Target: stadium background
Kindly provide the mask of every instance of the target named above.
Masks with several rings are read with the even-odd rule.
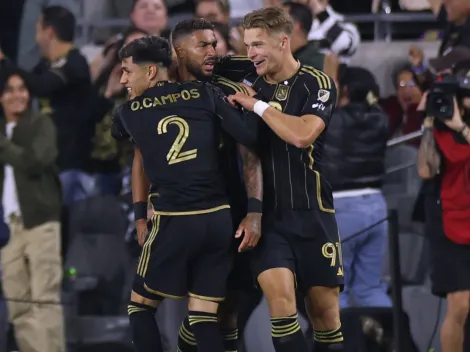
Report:
[[[431,295],[429,285],[426,244],[420,224],[413,223],[411,219],[412,208],[419,188],[420,182],[414,167],[417,151],[415,147],[401,143],[389,148],[386,161],[388,171],[384,188],[389,208],[398,210],[401,264],[404,287],[402,292],[404,309],[409,316],[412,335],[421,352],[431,348],[439,352],[439,335],[437,331],[446,305]],[[353,7],[349,4],[341,4],[337,1],[331,3],[337,11],[346,13],[346,20],[360,25],[362,40],[349,64],[368,68],[376,77],[381,89],[381,96],[386,97],[395,93],[393,73],[397,65],[407,61],[410,46],[418,43],[427,59],[436,56],[440,42],[417,39],[429,28],[440,28],[429,9],[415,12],[400,8],[397,4],[382,2],[375,13],[370,13],[371,3],[367,1],[358,2],[354,9],[356,13],[348,13]],[[111,220],[113,227],[110,232],[123,232],[127,225],[120,201],[112,197],[102,197],[73,205],[74,218],[71,225],[77,233],[85,233],[98,237],[92,244],[69,250],[64,266],[66,280],[79,282],[75,277],[83,276],[92,281],[94,277],[109,277],[106,272],[124,270],[126,276],[132,275],[132,261],[131,256],[127,254],[128,249],[121,237],[101,236],[109,229],[93,228],[92,224],[101,223]],[[73,289],[65,287],[63,301],[66,308],[67,332],[69,342],[76,346],[129,340],[128,321],[126,314],[109,316],[105,314],[77,316],[77,296],[75,290],[84,290],[75,284]],[[102,51],[103,47],[92,42],[93,31],[97,29],[121,29],[130,23],[126,18],[108,18],[94,19],[85,16],[87,0],[73,1],[72,8],[78,16],[77,45],[90,62]],[[270,329],[266,304],[262,303],[256,310],[247,327],[246,336],[247,351],[273,351],[270,345]],[[159,321],[165,325],[164,330],[173,331],[175,336],[184,312],[184,303],[167,301],[158,314]],[[169,10],[169,28],[181,19],[192,15],[184,9],[187,3],[177,7],[181,11],[173,15]],[[121,300],[123,313],[126,302],[128,280],[117,280],[124,283],[117,301]],[[384,269],[384,279],[390,281],[390,271],[387,265]],[[113,259],[119,252],[123,259],[118,263]],[[241,18],[232,18],[233,23],[239,22]],[[414,1],[401,1],[402,5]],[[84,280],[81,285],[91,285]],[[302,320],[304,329],[307,323]],[[119,351],[117,346],[111,350]]]

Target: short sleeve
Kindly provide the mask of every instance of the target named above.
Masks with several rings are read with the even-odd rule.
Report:
[[[337,103],[337,90],[334,81],[328,76],[320,70],[313,69],[311,70],[305,71],[305,75],[304,88],[307,93],[307,98],[301,111],[301,115],[314,115],[320,117],[327,126]]]

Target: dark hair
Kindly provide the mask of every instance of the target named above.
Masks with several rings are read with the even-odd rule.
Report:
[[[204,30],[214,30],[214,25],[208,20],[201,18],[196,18],[194,19],[189,19],[181,21],[175,26],[172,32],[171,38],[173,45],[180,38],[191,34],[195,31]]]
[[[311,10],[308,6],[301,4],[293,2],[287,2],[282,5],[288,7],[288,14],[292,17],[293,21],[299,23],[301,27],[305,34],[308,34],[312,26],[313,20],[313,15]]]
[[[158,36],[148,36],[134,40],[119,50],[119,58],[121,61],[126,58],[132,57],[134,63],[139,64],[151,62],[149,63],[161,64],[165,67],[170,67],[172,62],[172,51],[167,40]]]
[[[75,33],[76,21],[75,17],[72,12],[65,8],[61,6],[51,6],[45,7],[42,11],[42,23],[43,27],[51,27],[54,31],[58,39],[65,42],[73,42],[75,37]]]
[[[392,72],[392,76],[393,82],[395,88],[398,88],[398,79],[400,75],[404,72],[408,72],[411,73],[416,84],[417,85],[419,85],[419,81],[417,76],[414,72],[413,68],[412,67],[409,63],[404,61],[397,64],[394,68]]]
[[[343,72],[339,78],[339,83],[340,87],[347,87],[348,95],[351,102],[367,102],[367,97],[371,92],[377,99],[380,95],[380,90],[376,80],[373,74],[368,70],[364,68],[360,67],[351,67],[347,66],[349,67],[345,67]]]
[[[2,69],[0,72],[0,97],[4,92],[7,86],[9,79],[13,76],[17,76],[21,78],[30,94],[32,94],[33,93],[31,87],[28,77],[28,74],[23,70],[19,68],[15,67],[8,67],[10,68]]]

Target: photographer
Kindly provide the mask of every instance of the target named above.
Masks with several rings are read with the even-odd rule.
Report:
[[[425,230],[430,242],[431,256],[431,277],[433,294],[447,299],[447,313],[441,329],[442,352],[456,352],[463,351],[464,329],[470,306],[470,158],[470,131],[468,125],[470,121],[470,87],[467,76],[470,68],[470,52],[465,55],[460,51],[461,55],[445,56],[431,61],[437,72],[441,73],[422,100],[418,108],[425,116],[423,123],[423,135],[418,155],[417,167],[420,177],[426,180],[423,190],[425,213]],[[452,74],[447,73],[452,68]]]

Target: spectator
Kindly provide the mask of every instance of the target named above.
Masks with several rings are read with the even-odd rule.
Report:
[[[328,0],[296,0],[295,2],[301,3],[310,6],[315,18],[308,36],[308,40],[314,40],[319,41],[320,49],[325,52],[331,52],[339,56],[342,62],[349,62],[350,58],[354,55],[360,43],[361,38],[358,30],[354,24],[344,21],[344,17],[335,11],[328,4]]]
[[[95,179],[96,193],[103,195],[108,194],[118,194],[121,187],[120,173],[122,168],[126,163],[128,157],[126,152],[129,146],[124,142],[119,144],[111,135],[111,129],[113,113],[114,109],[126,101],[127,97],[127,93],[120,83],[121,69],[121,65],[118,56],[119,49],[134,40],[143,37],[146,33],[138,29],[132,27],[125,31],[124,37],[113,49],[114,56],[107,66],[103,68],[95,83],[95,89],[97,93],[93,100],[91,115],[92,119],[96,122],[92,153],[92,168]],[[126,161],[121,160],[124,157]]]
[[[422,92],[418,84],[417,77],[410,66],[408,64],[404,64],[394,71],[393,78],[396,89],[396,94],[384,99],[380,99],[380,104],[387,114],[389,118],[389,138],[405,135],[420,130],[422,121],[422,117],[416,110],[422,96]],[[409,144],[418,147],[419,145],[419,138],[409,142]]]
[[[325,176],[332,186],[339,231],[341,235],[344,271],[345,278],[344,289],[340,296],[340,307],[345,308],[350,305],[350,295],[359,306],[390,307],[391,301],[382,282],[382,266],[386,247],[388,230],[386,221],[387,213],[387,206],[381,191],[385,170],[384,162],[388,130],[388,122],[387,117],[378,104],[379,88],[372,74],[365,69],[356,67],[347,67],[340,76],[340,86],[337,112],[331,120],[325,142],[325,157],[324,170]],[[358,235],[356,234],[381,221],[381,223]]]
[[[318,69],[323,69],[323,63],[325,55],[320,53],[318,42],[314,41],[308,41],[308,34],[313,22],[313,18],[312,13],[309,7],[305,5],[292,2],[288,2],[282,5],[292,18],[294,22],[293,32],[291,36],[291,48],[295,57],[303,63],[314,67]]]
[[[447,51],[453,47],[458,46],[465,46],[470,48],[470,3],[466,0],[444,0],[443,3],[447,16],[448,24],[443,36],[443,40],[439,49],[439,56],[443,55]]]
[[[130,14],[131,26],[141,31],[151,35],[161,35],[163,31],[167,28],[168,22],[167,9],[164,0],[133,0]],[[103,66],[107,66],[107,59],[113,58],[115,49],[123,39],[126,33],[120,33],[108,40],[105,46],[105,50],[91,62],[90,67],[92,78],[94,81],[99,74]]]
[[[211,21],[212,22],[216,22],[228,25],[230,17],[230,5],[228,0],[198,0],[196,5],[196,9],[195,13],[196,17],[203,18]]]
[[[31,111],[31,88],[28,84],[27,75],[20,70],[12,68],[2,71],[0,78],[0,102],[5,116],[0,135],[0,162],[4,165],[1,174],[2,203],[4,211],[4,219],[8,223],[11,233],[10,241],[1,251],[2,277],[3,290],[7,298],[23,300],[59,302],[62,278],[62,271],[60,251],[60,211],[61,207],[60,186],[55,164],[57,155],[56,130],[52,121],[49,117],[39,115]],[[16,339],[20,352],[61,352],[65,350],[62,308],[59,304],[33,304],[25,302],[7,301],[9,318],[15,327]]]
[[[214,33],[217,41],[217,45],[215,49],[217,55],[221,55],[222,56],[227,55],[232,53],[231,46],[229,43],[230,30],[228,25],[219,23],[217,22],[213,22],[214,28]]]

